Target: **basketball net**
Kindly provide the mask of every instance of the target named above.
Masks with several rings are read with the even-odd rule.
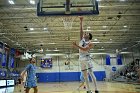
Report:
[[[62,17],[62,20],[64,25],[64,29],[72,29],[72,25],[74,20],[71,16],[67,16],[65,17],[66,16]]]

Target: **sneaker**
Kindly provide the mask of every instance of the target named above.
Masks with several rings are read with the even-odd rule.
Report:
[[[97,90],[95,90],[95,93],[99,93],[99,91]]]
[[[87,91],[87,93],[92,93],[91,89],[90,91]]]

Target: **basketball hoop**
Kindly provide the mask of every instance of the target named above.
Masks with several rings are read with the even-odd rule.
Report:
[[[62,19],[64,26],[65,29],[72,29],[72,25],[74,20],[72,17],[73,16],[66,16],[62,17]]]

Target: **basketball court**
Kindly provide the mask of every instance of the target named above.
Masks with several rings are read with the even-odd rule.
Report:
[[[87,93],[87,90],[82,87],[78,88],[81,83],[81,71],[79,59],[79,50],[73,47],[73,42],[79,43],[79,42],[83,37],[83,33],[92,33],[92,38],[91,43],[93,44],[93,48],[89,50],[90,55],[88,55],[93,66],[93,72],[96,78],[97,82],[97,86],[100,93],[140,93],[140,30],[140,1],[138,0],[0,0],[0,93],[25,93],[24,89],[24,85],[21,86],[17,84],[21,73],[29,63],[30,58],[34,57],[36,62],[35,64],[36,68],[36,78],[38,89],[38,93]],[[95,86],[91,83],[92,77],[89,76],[90,86],[92,93],[95,93]],[[34,93],[32,88],[29,93]]]
[[[39,88],[38,86],[39,90],[39,93],[86,93],[86,90],[82,88],[78,90],[79,89],[76,89],[78,85],[79,87],[79,82],[69,82],[65,83],[65,82],[63,83],[49,83],[43,84],[45,83],[41,84],[38,84]],[[137,89],[136,90],[137,86],[136,86],[133,84],[120,83],[116,82],[98,82],[100,93],[119,93],[117,92],[122,93],[139,93],[139,89]],[[19,89],[16,87],[15,86],[14,93],[19,93]],[[139,86],[138,86],[139,88],[140,88]],[[31,91],[33,91],[32,89]]]
[[[100,93],[118,93],[116,92],[123,93],[138,93],[139,91],[140,90],[136,90],[134,85],[132,84],[133,85],[118,83],[113,83],[103,82],[99,82],[98,84],[100,88],[99,87]],[[65,93],[84,93],[87,91],[83,89],[75,90],[75,87],[79,86],[78,85],[78,84],[74,82],[75,83],[64,83],[56,85],[56,87],[54,84],[54,88],[55,86],[57,90],[52,91],[53,89],[50,90],[50,93],[62,93],[60,92]],[[50,86],[53,85],[52,83]],[[68,89],[66,88],[69,87]],[[116,86],[117,84],[117,88]],[[61,87],[58,87],[59,86]],[[49,91],[49,88],[48,89]]]

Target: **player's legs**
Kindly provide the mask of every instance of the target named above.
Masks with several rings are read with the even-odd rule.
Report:
[[[82,82],[79,86],[80,89],[84,84],[84,82]]]
[[[34,88],[34,93],[38,93],[38,89],[37,86],[32,88]]]
[[[90,77],[91,75],[92,82],[94,82],[95,89],[95,93],[98,93],[97,86],[96,78],[94,74],[93,73],[93,68],[92,70],[93,66],[91,61],[88,61],[88,70]]]
[[[38,90],[37,85],[35,80],[33,83],[32,81],[32,86],[34,89],[34,93],[38,93]]]
[[[31,81],[26,83],[26,85],[27,83],[26,88],[25,92],[26,91],[25,93],[29,93],[30,88],[34,88],[34,93],[37,93],[38,91],[36,83],[36,81]]]
[[[96,90],[97,90],[97,86],[96,77],[94,76],[92,68],[91,68],[88,70],[92,80],[93,83],[94,81],[95,89]]]
[[[90,90],[88,77],[87,72],[88,74],[87,70],[82,70],[82,71],[85,81],[87,89],[88,92]]]
[[[86,89],[84,77],[82,73],[82,71],[80,76],[81,84],[79,86],[80,89],[83,85],[84,90],[85,89]]]
[[[84,77],[82,71],[80,77],[81,82],[85,82]]]
[[[83,60],[79,62],[81,62],[81,68],[84,79],[86,84],[87,90],[88,91],[90,91],[89,84],[88,75],[87,66],[87,62]]]
[[[31,88],[27,87],[26,86],[25,93],[29,93],[30,89]]]

